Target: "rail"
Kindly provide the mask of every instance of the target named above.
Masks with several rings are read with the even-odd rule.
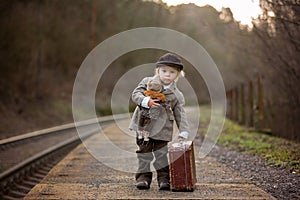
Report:
[[[11,167],[0,174],[0,197],[4,198],[13,196],[15,198],[22,198],[22,195],[26,196],[25,192],[11,192],[16,185],[22,185],[22,180],[26,180],[26,176],[30,176],[31,173],[38,170],[40,166],[44,165],[48,162],[47,159],[55,157],[54,154],[58,154],[58,152],[62,151],[66,154],[83,140],[84,140],[97,132],[100,129],[92,127],[79,137],[78,135],[77,135],[48,148],[33,155]],[[71,129],[79,128],[85,126],[97,125],[99,123],[110,123],[115,120],[119,120],[128,118],[128,114],[119,114],[112,116],[108,116],[87,120],[76,123],[72,123],[64,125],[33,132],[10,138],[5,139],[0,141],[0,146],[9,145],[7,144],[17,143],[17,145],[19,141],[29,140],[35,137],[38,137]],[[16,193],[19,195],[14,195]]]

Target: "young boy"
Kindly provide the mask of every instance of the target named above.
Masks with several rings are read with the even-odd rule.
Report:
[[[149,189],[152,179],[152,173],[150,169],[150,164],[155,156],[155,160],[153,164],[156,170],[158,185],[160,190],[170,190],[169,165],[167,155],[168,152],[167,145],[172,139],[173,131],[173,122],[175,121],[179,129],[179,140],[187,139],[189,132],[188,124],[185,112],[183,108],[184,102],[184,96],[178,89],[176,86],[176,82],[181,75],[183,75],[183,65],[180,59],[175,54],[168,53],[160,57],[156,65],[156,74],[152,77],[145,77],[134,90],[132,94],[132,99],[134,103],[145,108],[159,108],[160,110],[158,119],[152,121],[151,129],[149,137],[149,141],[145,142],[143,138],[139,139],[137,133],[136,142],[140,149],[136,151],[138,160],[138,170],[136,174],[136,187],[139,189]],[[147,84],[149,81],[154,79],[160,81],[163,86],[163,90],[162,92],[165,96],[169,104],[168,108],[160,105],[158,101],[148,96],[145,96],[144,92],[147,88]],[[134,112],[129,128],[132,130],[138,131],[138,118],[140,110],[137,106]]]

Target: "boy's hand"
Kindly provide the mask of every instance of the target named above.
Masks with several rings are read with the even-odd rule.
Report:
[[[158,102],[160,101],[156,99],[154,100],[155,99],[151,99],[148,101],[148,105],[151,109],[151,107],[157,108],[161,106],[160,105]]]

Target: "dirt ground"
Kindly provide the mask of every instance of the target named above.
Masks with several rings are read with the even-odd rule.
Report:
[[[155,177],[149,190],[138,190],[135,185],[134,173],[122,171],[115,168],[126,166],[122,169],[134,170],[135,162],[131,162],[130,158],[126,158],[108,150],[109,144],[103,138],[104,134],[96,134],[81,145],[80,145],[55,167],[42,182],[32,189],[25,199],[122,199],[276,199],[253,184],[251,180],[244,178],[234,171],[217,161],[217,159],[210,156],[201,159],[196,155],[196,175],[197,179],[196,190],[193,192],[183,192],[159,191]],[[126,134],[115,125],[107,127],[105,135],[117,146],[130,152],[135,152],[136,147],[134,138]],[[197,146],[194,150],[197,151]],[[111,164],[108,167],[107,163]]]

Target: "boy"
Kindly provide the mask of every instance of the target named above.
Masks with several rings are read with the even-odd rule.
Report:
[[[150,169],[150,164],[155,156],[155,160],[153,164],[157,172],[157,177],[158,185],[160,190],[170,190],[169,165],[167,155],[168,150],[166,145],[172,140],[173,130],[173,122],[175,121],[179,129],[179,139],[182,140],[187,139],[189,132],[188,124],[185,112],[183,108],[184,103],[184,99],[183,95],[176,86],[176,82],[181,75],[183,75],[183,65],[180,59],[175,54],[168,53],[159,58],[156,64],[155,75],[152,77],[145,77],[134,90],[132,94],[132,99],[134,103],[145,108],[159,108],[160,110],[158,119],[152,121],[151,129],[148,142],[144,142],[144,139],[136,138],[136,142],[140,149],[136,151],[138,160],[138,170],[136,174],[136,187],[139,189],[149,189],[152,179],[152,173]],[[165,96],[169,104],[168,108],[161,106],[157,100],[143,94],[147,88],[147,84],[149,81],[154,79],[160,81],[163,86],[163,90],[162,92]],[[133,115],[129,128],[132,130],[138,131],[138,118],[140,110],[137,106]]]

